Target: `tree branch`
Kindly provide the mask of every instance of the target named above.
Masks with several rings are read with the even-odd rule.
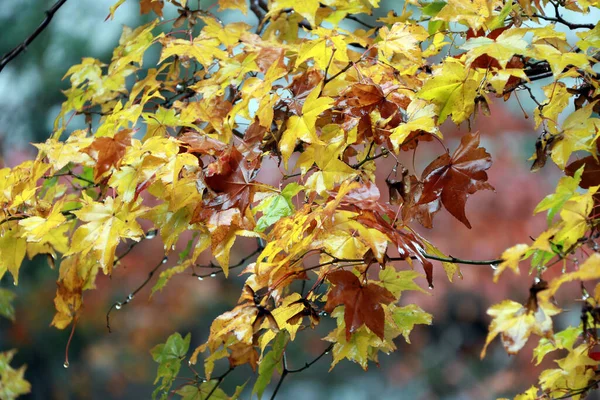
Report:
[[[212,268],[216,270],[206,274],[199,274],[193,273],[191,274],[199,279],[197,280],[202,280],[207,277],[215,277],[216,275],[225,272],[222,268],[211,263],[210,265],[206,266],[201,266],[197,265],[194,267],[203,268]],[[254,256],[262,251],[264,247],[260,246],[250,254],[241,259],[238,263],[230,266],[229,269],[230,270],[244,266],[247,261]]]
[[[26,50],[27,46],[34,41],[41,32],[48,26],[57,10],[65,4],[67,0],[58,0],[49,10],[45,11],[46,17],[34,32],[19,45],[4,55],[0,61],[0,73],[6,65],[15,58],[22,52]]]
[[[309,362],[305,363],[303,367],[296,369],[290,370],[287,366],[287,361],[284,352],[282,361],[283,365],[283,371],[278,382],[274,391],[270,399],[274,400],[278,392],[281,387],[284,380],[287,375],[301,372],[309,368],[332,350],[334,344],[332,343],[318,356],[313,360]]]
[[[110,314],[114,308],[115,309],[120,310],[124,306],[130,303],[138,292],[144,288],[149,282],[155,273],[161,266],[167,262],[168,258],[166,255],[149,273],[146,279],[140,286],[127,296],[123,302],[116,302],[112,304],[108,311],[106,316],[107,326],[109,333],[111,333],[110,322]]]
[[[207,395],[204,400],[208,400],[213,394],[220,385],[227,375],[234,370],[235,367],[230,367],[226,372],[219,377],[218,376],[217,381],[215,385]]]
[[[496,265],[504,261],[503,259],[485,260],[474,260],[460,259],[452,256],[444,257],[437,256],[422,252],[422,256],[428,259],[435,260],[443,262],[447,262],[463,264],[470,265]]]

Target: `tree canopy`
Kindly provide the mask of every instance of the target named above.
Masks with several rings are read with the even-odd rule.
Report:
[[[492,265],[496,282],[507,269],[531,282],[524,302],[505,299],[487,310],[492,320],[481,358],[497,336],[509,354],[517,354],[531,338],[539,341],[532,354],[535,364],[552,355],[557,365],[542,371],[537,382],[515,399],[580,398],[598,386],[597,324],[600,320],[600,256],[598,249],[600,210],[599,184],[600,86],[600,23],[584,23],[583,16],[600,7],[598,0],[457,0],[439,1],[409,0],[385,16],[368,19],[379,6],[379,0],[219,0],[208,9],[186,0],[139,0],[140,13],[152,15],[150,23],[125,28],[109,62],[86,57],[63,76],[70,84],[48,140],[36,144],[37,158],[0,171],[0,278],[8,274],[17,286],[23,259],[44,256],[58,271],[53,327],[75,331],[87,292],[94,289],[98,274],[111,275],[124,256],[143,240],[161,241],[165,251],[140,287],[111,307],[106,317],[109,331],[111,313],[129,304],[143,287],[150,285],[155,296],[178,274],[201,280],[210,276],[240,273],[244,278],[237,306],[213,319],[207,342],[192,350],[189,336],[176,333],[149,351],[158,365],[153,398],[214,399],[236,398],[250,390],[242,385],[232,394],[219,387],[233,369],[248,364],[256,373],[251,393],[260,398],[271,383],[275,398],[287,375],[301,372],[330,353],[331,369],[341,362],[355,362],[364,369],[395,349],[397,340],[409,341],[415,324],[432,324],[432,316],[417,303],[401,301],[403,292],[435,290],[436,280],[462,278],[461,265]],[[532,115],[539,133],[531,159],[533,173],[554,163],[563,173],[554,192],[540,199],[534,213],[547,213],[547,227],[526,243],[516,243],[493,260],[461,259],[444,254],[418,227],[432,228],[438,212],[446,212],[471,229],[465,204],[477,201],[478,191],[495,189],[486,172],[494,166],[491,154],[480,143],[486,132],[470,129],[474,120],[490,114],[490,103],[517,98],[518,92],[531,99],[532,109],[523,103],[524,117]],[[286,349],[299,335],[312,335],[325,318],[336,326],[324,338],[322,354],[298,370],[287,366]],[[15,350],[0,353],[0,398],[12,399],[31,390],[23,369],[10,366]],[[556,296],[567,282],[580,282],[579,309],[568,310],[580,323],[555,333],[552,318],[564,311]],[[42,24],[25,42],[0,60],[0,71],[46,28],[65,0],[60,0],[48,11]],[[420,173],[413,162],[422,143],[439,142],[438,154]],[[458,144],[448,145],[443,136],[446,121],[469,128]],[[254,16],[255,23],[220,21],[214,11],[235,10]],[[0,315],[14,319],[12,291],[0,288]],[[182,386],[176,379],[183,363],[204,368]],[[228,360],[229,370],[216,377],[213,366],[220,360]],[[235,264],[229,259],[233,248],[242,248],[246,256]],[[125,0],[120,0],[107,10],[110,21]],[[544,98],[532,92],[535,82],[542,81]],[[163,19],[164,9],[175,8],[177,18]],[[207,253],[215,260],[207,266],[198,261]],[[171,256],[178,260],[175,266],[160,269]],[[84,129],[69,128],[75,118],[83,122]],[[577,32],[569,36],[558,27]],[[429,289],[418,283],[423,276]]]

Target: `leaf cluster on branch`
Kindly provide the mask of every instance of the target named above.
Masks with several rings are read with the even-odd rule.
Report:
[[[584,15],[599,1],[410,0],[401,8],[370,23],[363,20],[379,7],[379,0],[249,0],[217,0],[218,9],[252,13],[257,23],[223,22],[210,9],[198,9],[185,0],[139,0],[141,12],[158,18],[140,27],[125,28],[109,62],[86,57],[64,74],[71,84],[48,141],[36,144],[39,156],[13,168],[0,168],[0,278],[8,272],[17,284],[23,258],[44,255],[59,266],[53,325],[60,330],[71,326],[71,338],[80,317],[86,291],[94,289],[98,273],[109,274],[141,240],[161,240],[165,251],[143,283],[108,312],[124,307],[149,283],[154,296],[177,275],[201,279],[241,268],[245,280],[237,306],[212,320],[209,339],[189,356],[190,369],[201,359],[205,371],[179,387],[172,388],[191,343],[177,332],[150,352],[159,365],[154,396],[163,399],[174,393],[186,399],[230,398],[219,386],[234,368],[248,364],[258,375],[253,391],[260,399],[278,368],[281,375],[271,398],[275,398],[286,376],[303,371],[331,351],[331,368],[346,358],[364,368],[397,348],[394,339],[401,335],[407,341],[415,324],[432,324],[432,316],[414,303],[399,305],[403,291],[424,291],[415,280],[424,277],[432,290],[439,262],[449,281],[462,276],[458,265],[494,265],[496,281],[507,268],[519,274],[519,264],[529,258],[532,285],[524,303],[506,299],[487,310],[492,319],[485,347],[498,335],[509,354],[517,353],[533,335],[541,338],[534,352],[538,363],[553,350],[567,351],[554,368],[543,370],[538,383],[517,399],[580,397],[597,387],[597,325],[600,321],[600,285],[588,294],[585,283],[600,278],[598,239],[600,167],[598,156],[600,78],[595,69],[600,48],[600,24],[572,23],[560,13],[566,10]],[[467,260],[445,255],[415,229],[416,223],[430,229],[442,207],[468,228],[472,227],[465,210],[467,200],[481,190],[494,190],[486,172],[492,165],[492,157],[479,141],[486,132],[467,132],[451,154],[444,141],[442,124],[447,120],[469,125],[478,113],[489,115],[491,98],[516,99],[525,92],[536,106],[530,111],[540,132],[531,170],[541,170],[550,158],[566,174],[534,212],[548,211],[548,228],[527,244],[515,244],[495,260]],[[337,326],[323,340],[331,343],[320,356],[298,369],[289,368],[285,352],[298,335],[308,335],[326,317]],[[552,317],[562,312],[554,297],[565,282],[581,282],[581,325],[554,333]],[[414,155],[421,142],[439,141],[444,150],[421,171],[400,162],[403,152]],[[229,256],[241,237],[255,238],[257,244],[239,263],[232,265]],[[8,366],[13,353],[3,353],[2,378],[16,373],[20,392],[29,390],[21,374]],[[170,253],[183,244],[177,265],[160,270]],[[228,359],[230,368],[219,377],[213,375],[216,360]],[[275,186],[260,172],[268,167],[281,177]],[[151,48],[161,52],[158,61],[150,66],[144,57]],[[530,84],[544,80],[543,98],[535,97]],[[88,129],[70,130],[72,118],[83,118]],[[557,29],[556,23],[577,31],[575,40]],[[164,8],[173,7],[178,17],[163,21]],[[197,260],[208,252],[216,262],[204,266]],[[376,183],[376,171],[387,175],[385,189]],[[565,272],[550,280],[546,273],[562,266]],[[0,68],[21,52],[17,49],[1,60]],[[0,301],[10,304],[13,294],[0,292]],[[32,41],[47,25],[46,21],[22,46]],[[391,170],[384,169],[390,156],[397,161]],[[123,254],[116,254],[121,243],[129,246]],[[123,0],[109,9],[111,19]],[[47,23],[64,0],[48,13]]]

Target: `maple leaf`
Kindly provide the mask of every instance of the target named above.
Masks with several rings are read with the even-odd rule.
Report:
[[[346,339],[350,340],[351,335],[364,324],[374,333],[378,336],[383,339],[384,333],[384,322],[385,318],[382,304],[390,304],[396,300],[395,296],[383,287],[372,283],[363,286],[356,275],[349,271],[341,270],[328,273],[327,278],[333,286],[328,293],[327,303],[324,308],[326,311],[331,313],[336,306],[341,305],[345,306],[344,318],[346,325]]]
[[[498,61],[500,69],[505,67],[515,54],[527,55],[527,51],[528,43],[524,40],[521,32],[510,30],[506,30],[495,38],[485,37],[478,37],[469,39],[461,48],[468,51],[466,60],[466,64],[469,65],[478,58],[484,55],[491,57]]]
[[[246,15],[248,11],[248,7],[247,2],[246,0],[218,0],[219,7],[218,11],[220,12],[225,10],[228,9],[237,10],[241,11],[244,15]]]
[[[146,14],[152,11],[159,17],[163,17],[163,13],[162,10],[164,6],[164,4],[163,0],[140,0],[140,13],[142,14]]]
[[[415,283],[414,279],[418,277],[424,277],[424,276],[414,271],[397,271],[391,267],[387,267],[379,272],[379,277],[381,286],[388,290],[396,299],[400,298],[402,292],[408,290],[419,291],[424,293],[428,293]]]
[[[288,8],[292,9],[299,14],[306,18],[309,23],[314,26],[315,24],[315,19],[319,5],[319,0],[305,0],[301,1],[289,0],[273,0],[269,6],[270,12],[266,15],[268,16],[281,10]]]
[[[439,198],[446,209],[470,230],[471,226],[465,215],[465,205],[468,195],[472,194],[479,190],[486,189],[495,190],[487,181],[487,175],[485,171],[492,165],[491,157],[483,147],[479,147],[479,133],[463,135],[461,143],[452,156],[447,153],[439,157],[426,167],[422,174],[423,185],[423,194],[418,204],[427,204]]]
[[[21,238],[17,226],[17,221],[12,221],[4,225],[4,230],[0,236],[0,280],[8,270],[13,278],[15,285],[18,284],[19,269],[25,256],[27,243],[25,238]]]
[[[596,156],[588,156],[581,159],[573,161],[573,162],[565,167],[565,174],[571,177],[573,177],[582,166],[584,167],[581,173],[581,179],[578,184],[582,188],[587,189],[593,186],[600,186],[600,164]],[[597,145],[600,143],[597,140]]]
[[[551,303],[546,301],[539,301],[537,309],[530,309],[519,303],[510,300],[506,300],[489,308],[487,313],[493,317],[489,330],[485,345],[481,353],[481,359],[485,356],[487,347],[498,334],[501,334],[502,343],[509,354],[516,354],[526,343],[531,334],[535,334],[543,337],[550,337],[552,334],[552,321],[551,317],[559,313],[560,309],[555,306]],[[534,292],[533,296],[537,296]]]
[[[83,208],[72,212],[82,221],[87,222],[79,227],[72,236],[71,249],[64,255],[67,256],[78,253],[85,255],[92,251],[96,253],[100,265],[106,274],[110,274],[112,270],[116,247],[122,238],[138,240],[143,236],[143,231],[137,221],[138,217],[146,211],[145,207],[141,206],[141,199],[134,203],[123,203],[120,198],[107,197],[103,203],[96,202],[83,192]]]
[[[99,137],[94,140],[89,147],[81,150],[97,161],[94,169],[94,180],[96,181],[112,168],[117,168],[127,149],[127,147],[131,145],[131,130],[121,130],[120,132],[116,133],[114,137]]]
[[[558,142],[553,145],[551,153],[552,160],[562,169],[564,169],[572,153],[579,150],[585,150],[591,147],[593,140],[600,131],[600,119],[591,117],[593,110],[594,104],[592,103],[575,111],[567,117],[562,125],[561,135]]]
[[[560,212],[560,216],[562,221],[559,227],[559,231],[555,234],[554,239],[556,243],[560,243],[565,248],[569,248],[577,242],[585,233],[589,228],[588,216],[592,211],[594,204],[593,196],[596,191],[597,187],[593,187],[587,194],[573,197],[564,204]]]
[[[26,366],[23,366],[17,369],[12,368],[10,364],[17,350],[8,350],[10,351],[0,352],[0,398],[7,400],[14,400],[19,396],[27,394],[31,392],[31,385],[24,377]]]
[[[466,119],[473,113],[475,105],[475,100],[482,76],[481,73],[473,69],[469,69],[459,60],[452,58],[446,58],[441,67],[436,69],[432,77],[426,81],[421,89],[416,95],[422,99],[429,100],[437,106],[439,111],[439,122],[440,124],[446,120],[449,115],[452,115],[452,119],[456,124],[460,123]]]
[[[421,42],[430,37],[425,28],[417,24],[397,22],[390,28],[384,26],[379,31],[379,35],[381,39],[377,46],[381,56],[385,59],[391,59],[391,64],[395,66],[402,74],[406,75],[413,74],[420,66],[423,62],[421,47]]]
[[[575,195],[578,186],[581,181],[583,170],[581,167],[570,176],[565,176],[560,178],[558,184],[557,184],[555,193],[548,195],[538,204],[534,210],[534,214],[538,213],[542,211],[548,210],[547,221],[548,225],[551,225],[554,216],[562,209],[563,205]]]
[[[302,107],[302,115],[298,116],[294,115],[289,118],[287,125],[287,129],[283,132],[279,145],[283,160],[286,166],[289,159],[294,149],[297,140],[301,140],[308,143],[322,143],[316,133],[315,123],[319,115],[324,111],[330,108],[334,99],[327,97],[319,97],[321,91],[320,87],[316,87],[308,96]]]
[[[82,294],[84,283],[84,279],[79,275],[78,268],[78,261],[77,257],[69,257],[61,262],[59,280],[56,282],[58,287],[54,301],[56,310],[57,311],[51,323],[51,324],[59,329],[63,329],[67,327],[73,319],[78,317],[78,313],[83,303]]]
[[[230,147],[228,150],[221,153],[218,161],[208,166],[205,181],[209,188],[214,191],[217,195],[207,203],[207,206],[213,208],[220,210],[224,210],[232,208],[239,208],[243,214],[250,204],[255,189],[251,182],[252,182],[258,170],[250,162],[249,166],[247,160],[243,156],[236,148]]]
[[[515,274],[519,274],[519,262],[523,260],[525,253],[529,250],[529,246],[525,244],[518,244],[508,249],[503,252],[501,258],[503,261],[495,268],[494,275],[494,282],[498,281],[499,277],[506,268],[510,268]]]

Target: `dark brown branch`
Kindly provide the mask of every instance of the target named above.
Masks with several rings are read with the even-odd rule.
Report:
[[[207,268],[216,269],[211,272],[206,274],[200,274],[192,273],[192,277],[193,276],[197,277],[200,281],[207,277],[215,277],[216,275],[224,272],[224,270],[220,267],[211,263],[210,265],[204,266],[196,265],[197,268]],[[263,250],[263,246],[259,246],[250,254],[241,259],[239,262],[231,266],[229,266],[229,270],[235,269],[244,266],[248,260]]]
[[[234,370],[235,367],[230,367],[226,372],[219,377],[218,376],[217,381],[215,385],[207,395],[204,400],[208,400],[213,394],[220,385],[227,375]]]
[[[22,52],[26,50],[27,46],[34,41],[41,32],[48,26],[52,19],[54,15],[58,10],[61,6],[65,4],[67,0],[58,0],[49,10],[45,11],[46,17],[34,32],[19,45],[4,55],[0,61],[0,73],[6,65],[15,58]]]
[[[347,15],[346,18],[347,19],[357,22],[362,25],[369,29],[376,29],[378,28],[365,22],[352,15]]]
[[[123,302],[116,302],[112,304],[107,313],[106,318],[107,322],[107,326],[109,333],[111,333],[110,322],[110,314],[114,308],[115,309],[120,310],[124,306],[130,303],[138,292],[142,290],[150,281],[154,274],[161,266],[167,262],[168,258],[166,255],[149,273],[146,279],[140,286],[127,296]]]
[[[364,159],[358,163],[351,165],[351,168],[356,169],[360,168],[361,166],[370,161],[371,161],[375,160],[381,157],[384,157],[389,154],[389,150],[385,149],[383,149],[381,153],[376,155],[364,157],[366,158]]]
[[[351,62],[350,62],[343,68],[331,77],[327,78],[324,80],[324,84],[323,86],[325,85],[339,76],[344,73],[352,67],[352,65],[355,65]]]
[[[561,23],[571,29],[594,29],[595,24],[582,24],[572,23],[564,19],[560,14],[559,5],[558,0],[557,2],[550,0],[550,2],[554,7],[554,11],[555,17],[551,17],[535,13],[531,16],[542,19],[546,21],[555,22]]]
[[[422,252],[422,256],[425,258],[438,261],[456,263],[470,265],[497,265],[505,261],[501,259],[487,260],[474,260],[460,259],[452,256],[444,257],[437,256]],[[414,256],[410,258],[414,258]],[[390,260],[394,260],[393,258]]]
[[[285,378],[288,374],[292,374],[301,372],[309,368],[332,350],[334,344],[330,344],[322,353],[313,360],[309,362],[305,363],[303,367],[296,369],[290,370],[287,366],[287,362],[286,357],[284,352],[283,357],[282,361],[283,365],[283,371],[278,382],[274,391],[270,399],[274,400],[278,392],[282,385]]]
[[[293,370],[288,370],[288,373],[296,373],[301,372],[309,368],[327,354],[333,349],[334,344],[332,343],[318,356],[313,360],[310,362],[306,363],[303,367]]]

